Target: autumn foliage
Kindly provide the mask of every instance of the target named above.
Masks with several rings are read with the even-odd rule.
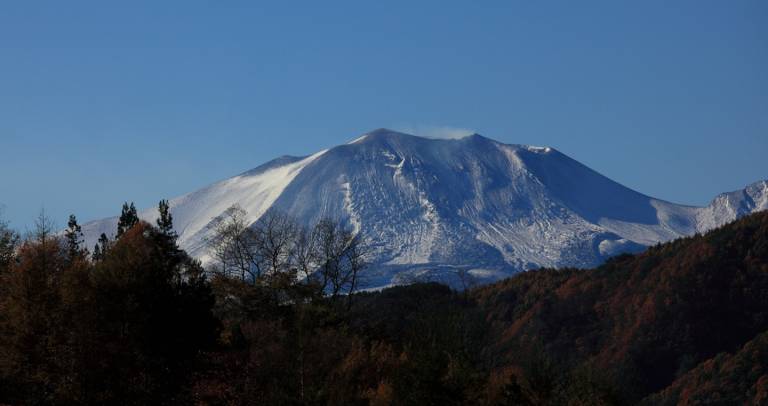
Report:
[[[514,375],[537,400],[556,399],[558,388],[550,383],[573,388],[576,393],[567,397],[602,393],[606,402],[634,403],[673,384],[699,365],[721,354],[737,353],[744,345],[768,330],[768,213],[763,212],[743,219],[705,235],[682,239],[653,247],[638,256],[623,255],[594,270],[541,270],[527,273],[475,291],[474,296],[487,316],[496,338],[493,351],[500,354],[499,366],[514,366],[520,370]],[[543,385],[531,377],[551,369],[551,375]],[[767,377],[743,375],[744,383],[756,384]],[[757,370],[767,367],[764,357],[752,361]],[[753,345],[765,349],[765,340],[758,340]],[[740,401],[749,393],[759,393],[756,389],[751,392],[740,392]],[[668,392],[667,396],[672,397],[679,392]]]
[[[82,248],[73,249],[78,236],[59,237],[43,224],[23,241],[0,226],[0,404],[173,404],[228,405],[277,404],[441,405],[462,404],[499,405],[703,404],[766,404],[768,396],[768,213],[755,214],[712,232],[652,247],[642,254],[618,256],[597,269],[534,270],[488,286],[459,293],[436,283],[418,284],[356,294],[343,300],[296,276],[274,283],[207,272],[176,245],[170,215],[157,227],[135,220],[129,206],[121,235],[116,241],[103,240],[96,259]]]

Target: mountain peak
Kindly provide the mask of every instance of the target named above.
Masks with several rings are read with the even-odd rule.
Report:
[[[421,138],[414,135],[403,133],[389,129],[385,128],[380,128],[367,132],[361,136],[350,142],[347,144],[357,144],[357,143],[386,140],[408,138]]]
[[[498,142],[490,138],[484,136],[478,133],[474,133],[460,138],[453,138],[455,139],[464,141],[475,142],[481,142],[485,143],[486,142],[496,143]]]
[[[403,133],[393,130],[386,128],[380,128],[373,130],[366,133],[367,136],[375,137],[390,136],[400,136],[404,135],[409,136],[414,136],[412,135]]]
[[[459,137],[446,136],[446,137],[423,135],[416,135],[402,132],[386,128],[379,128],[368,132],[348,143],[351,144],[360,143],[360,142],[377,140],[381,141],[390,140],[406,140],[410,139],[429,140],[445,140],[449,141],[454,140],[477,141],[490,142],[497,142],[489,138],[483,136],[478,133],[474,133]]]
[[[485,282],[519,271],[539,267],[590,267],[617,253],[638,250],[645,246],[711,228],[753,211],[768,208],[768,184],[761,182],[723,196],[708,207],[685,207],[653,199],[618,184],[553,149],[546,147],[502,143],[475,133],[462,137],[429,138],[381,128],[370,131],[350,143],[330,148],[306,157],[283,156],[236,177],[226,179],[170,201],[181,247],[205,263],[213,258],[207,242],[221,217],[234,203],[246,210],[249,225],[269,210],[286,213],[307,228],[323,218],[335,218],[347,223],[372,245],[369,270],[361,278],[360,287],[380,287],[421,278],[450,281],[458,270],[465,270]],[[101,234],[116,230],[116,217],[83,225],[88,247],[93,245]],[[153,207],[139,214],[142,219],[154,222],[157,211]]]

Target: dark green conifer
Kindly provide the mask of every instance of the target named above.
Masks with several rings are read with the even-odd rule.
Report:
[[[65,236],[69,258],[71,259],[83,254],[84,253],[80,246],[83,241],[83,235],[81,227],[78,223],[75,214],[69,215],[68,227],[65,232]]]
[[[0,219],[0,273],[3,268],[11,263],[15,255],[16,249],[19,242],[19,237],[17,233],[8,227],[7,223]]]
[[[170,211],[169,205],[167,200],[164,199],[159,202],[158,209],[159,213],[159,217],[156,222],[157,226],[161,233],[171,238],[175,239],[177,236],[173,229],[173,219],[172,215]]]
[[[101,250],[99,245],[98,243],[94,245],[94,247],[92,257],[93,261],[100,261],[102,258]]]
[[[119,219],[117,231],[116,238],[120,238],[120,236],[135,225],[139,220],[136,209],[132,201],[129,205],[126,201],[123,205],[121,215]],[[102,252],[103,255],[103,249]]]
[[[93,261],[99,261],[104,259],[109,249],[109,240],[106,234],[102,233],[99,238],[97,243],[94,247],[94,251],[92,257]]]

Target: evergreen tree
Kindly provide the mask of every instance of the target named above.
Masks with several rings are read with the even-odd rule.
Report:
[[[98,243],[94,245],[94,247],[92,257],[93,261],[100,261],[102,258],[101,250],[99,245]]]
[[[62,240],[55,237],[52,221],[42,211],[31,232],[18,249],[15,260],[11,265],[13,271],[0,274],[0,352],[0,404],[54,404],[49,388],[58,386],[66,378],[57,372],[61,366],[59,358],[53,349],[58,347],[63,329],[60,316],[61,298],[57,291],[67,265],[66,250]]]
[[[71,259],[84,254],[84,250],[79,246],[83,241],[83,235],[81,227],[78,223],[75,214],[69,215],[68,227],[65,232],[65,236],[69,258]]]
[[[121,215],[119,219],[117,233],[115,238],[120,238],[120,236],[139,222],[139,220],[136,209],[132,201],[129,205],[126,201],[123,205]]]
[[[69,241],[79,242],[77,220],[71,217],[66,238],[58,238],[49,219],[41,214],[31,234],[15,251],[6,271],[0,265],[0,404],[189,404],[184,399],[189,372],[203,350],[211,349],[217,340],[219,325],[212,311],[215,300],[210,286],[199,263],[181,250],[171,247],[171,239],[147,223],[139,223],[116,241],[109,241],[103,233],[94,250],[95,263],[68,257]],[[5,223],[0,222],[0,238],[6,230]]]
[[[95,261],[99,261],[104,259],[108,251],[109,247],[109,240],[106,234],[102,233],[99,238],[97,244],[95,244],[93,253],[92,258]]]
[[[177,236],[173,229],[173,219],[172,215],[170,211],[169,205],[167,200],[164,199],[159,202],[158,209],[159,213],[159,217],[157,220],[157,226],[161,233],[171,238],[175,239]]]
[[[215,343],[218,327],[211,311],[214,301],[210,288],[203,276],[199,279],[183,277],[191,267],[196,272],[199,265],[182,251],[168,255],[167,238],[147,223],[140,223],[111,244],[108,254],[94,266],[93,275],[96,319],[105,321],[97,326],[96,335],[105,345],[93,349],[96,358],[104,361],[89,372],[95,377],[93,391],[114,402],[126,404],[164,404],[173,403],[162,397],[174,394],[184,382],[184,371],[191,365],[200,350]],[[124,382],[135,382],[131,386]]]
[[[17,233],[8,227],[7,223],[0,219],[0,271],[2,271],[4,267],[8,266],[12,261],[19,241],[19,237]]]

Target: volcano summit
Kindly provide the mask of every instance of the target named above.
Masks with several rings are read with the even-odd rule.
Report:
[[[362,274],[361,288],[377,288],[414,280],[454,281],[458,270],[466,271],[481,281],[490,281],[536,267],[591,267],[620,252],[635,252],[653,244],[707,230],[753,212],[768,208],[768,182],[762,180],[736,192],[720,194],[706,207],[683,206],[647,196],[622,186],[552,148],[504,144],[476,134],[459,139],[429,139],[379,128],[352,141],[305,157],[284,156],[241,174],[169,201],[181,247],[205,262],[211,260],[205,242],[218,218],[235,203],[247,211],[249,222],[254,222],[268,210],[279,210],[293,216],[299,223],[310,224],[326,217],[339,219],[361,233],[371,247],[370,265]],[[117,217],[87,223],[83,228],[90,247],[101,233],[114,234]],[[153,208],[140,213],[141,218],[153,222],[157,215]]]

